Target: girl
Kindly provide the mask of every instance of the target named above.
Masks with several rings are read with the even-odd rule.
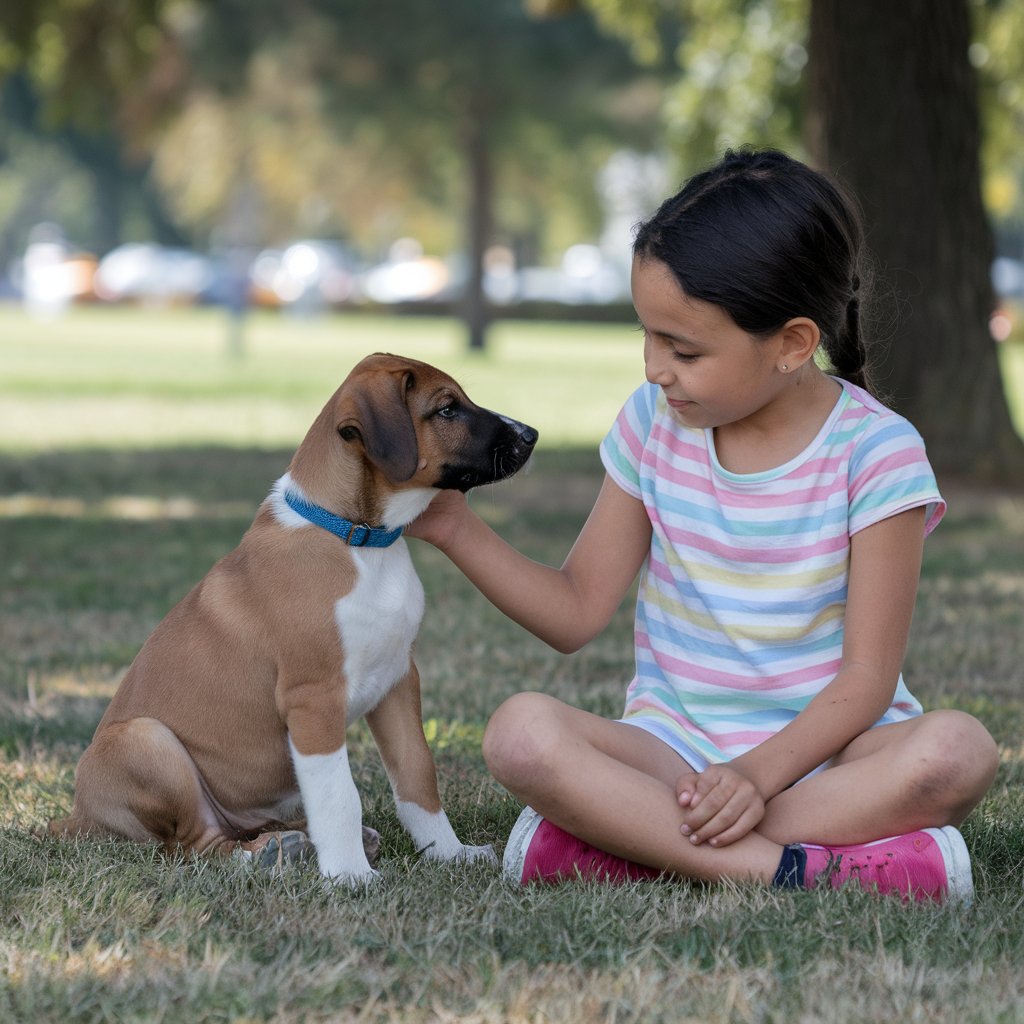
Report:
[[[540,565],[513,550],[474,514],[458,492],[443,492],[408,532],[440,547],[494,605],[562,653],[579,649],[605,626],[641,568],[635,632],[636,669],[621,721],[608,721],[540,693],[520,693],[498,708],[484,734],[484,757],[495,777],[527,805],[508,840],[504,870],[516,879],[681,877],[750,880],[791,887],[837,886],[849,880],[906,898],[970,900],[973,890],[968,852],[956,827],[989,789],[998,763],[994,742],[976,719],[951,709],[924,714],[901,677],[925,538],[946,510],[917,431],[871,395],[859,322],[861,229],[852,205],[829,179],[777,151],[741,151],[696,176],[639,228],[634,245],[632,295],[643,332],[646,383],[630,397],[601,447],[606,479],[584,528],[560,570]],[[822,372],[814,357],[822,348],[834,372]]]

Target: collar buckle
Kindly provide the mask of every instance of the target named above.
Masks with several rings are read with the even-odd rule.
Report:
[[[355,547],[361,547],[366,545],[371,539],[372,533],[372,529],[369,525],[365,524],[353,524],[351,531],[346,539],[346,543],[350,546]]]
[[[348,546],[384,548],[391,546],[402,536],[403,531],[401,527],[388,531],[383,527],[374,528],[367,524],[355,524],[321,507],[306,501],[287,489],[283,493],[284,502],[301,517],[336,536]]]

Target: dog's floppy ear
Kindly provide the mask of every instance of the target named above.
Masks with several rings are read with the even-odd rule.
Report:
[[[401,483],[411,479],[418,465],[418,442],[411,415],[406,402],[406,394],[410,384],[411,373],[379,373],[366,387],[355,389],[350,397],[349,414],[338,425],[338,432],[344,440],[352,440],[358,435],[361,439],[366,456],[392,483]]]

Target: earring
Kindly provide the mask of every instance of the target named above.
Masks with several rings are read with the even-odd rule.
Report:
[[[788,372],[789,370],[788,364],[783,363],[781,367],[782,372]]]

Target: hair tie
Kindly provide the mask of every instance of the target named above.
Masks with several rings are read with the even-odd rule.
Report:
[[[851,284],[851,291],[855,294],[859,291],[860,285],[860,278],[858,274],[854,272],[852,277]]]

